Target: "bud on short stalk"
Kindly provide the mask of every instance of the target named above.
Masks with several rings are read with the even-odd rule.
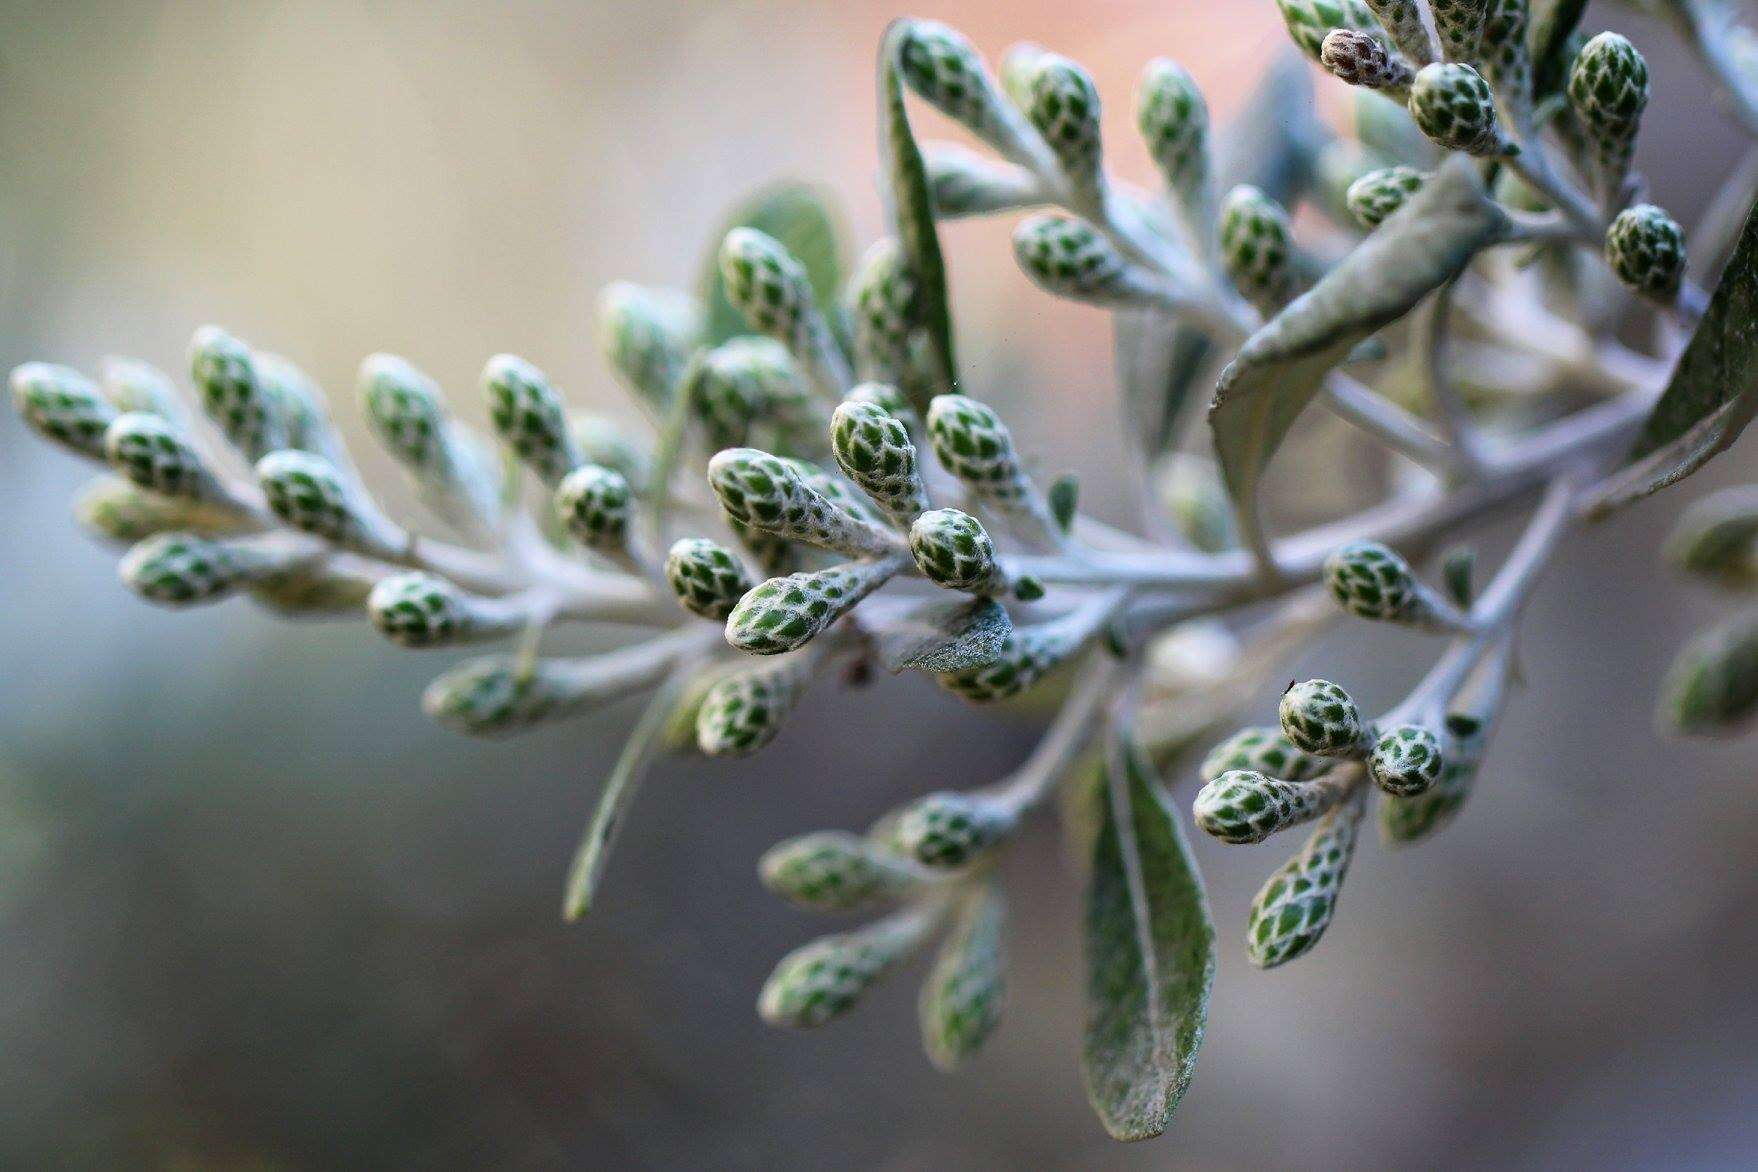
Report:
[[[411,536],[384,516],[335,466],[321,456],[297,450],[284,450],[264,456],[257,464],[256,476],[270,509],[288,526],[346,548],[376,557],[395,559],[407,555]]]
[[[805,266],[776,239],[753,228],[735,228],[725,236],[719,254],[719,265],[727,298],[757,332],[782,343],[806,370],[827,397],[838,397],[850,381],[846,366],[829,327],[817,308]]]
[[[731,645],[750,653],[764,655],[780,654],[802,648],[894,576],[902,568],[903,560],[899,555],[874,561],[851,563],[769,579],[743,595],[726,620],[726,639]]]
[[[759,995],[758,1012],[767,1024],[809,1029],[821,1026],[851,1010],[875,983],[920,947],[939,917],[923,908],[909,908],[856,931],[822,938],[793,951],[778,963]]]
[[[1432,141],[1449,150],[1458,150],[1477,157],[1500,157],[1517,153],[1517,148],[1503,133],[1498,122],[1494,100],[1489,86],[1478,72],[1469,65],[1454,63],[1437,63],[1425,67],[1417,73],[1410,94],[1409,109],[1418,126]]]
[[[1365,724],[1355,703],[1341,687],[1326,680],[1316,679],[1291,685],[1281,698],[1278,710],[1283,732],[1296,747],[1305,752],[1324,757],[1364,759],[1371,747],[1370,728]]]
[[[17,409],[27,424],[41,436],[78,454],[100,459],[105,457],[105,433],[120,413],[89,379],[69,367],[40,362],[29,362],[14,368],[9,379]]]
[[[834,413],[831,426],[832,448],[842,472],[850,478],[898,525],[905,528],[928,508],[927,494],[917,464],[916,449],[906,426],[889,412],[874,403],[857,399],[843,402]]]
[[[733,553],[717,543],[704,538],[687,538],[674,543],[667,556],[663,569],[667,580],[682,605],[694,614],[723,623],[742,597],[753,588],[753,582],[742,561]]]
[[[705,755],[716,757],[738,757],[754,753],[775,739],[810,682],[813,659],[807,654],[742,667],[718,680],[703,699],[696,721],[697,745]]]
[[[571,471],[584,462],[569,427],[562,399],[543,372],[522,358],[505,354],[491,358],[481,377],[488,397],[490,419],[500,440],[545,484],[553,488]]]
[[[1309,822],[1335,808],[1351,791],[1351,782],[1324,777],[1314,781],[1294,781],[1247,770],[1233,770],[1221,774],[1205,784],[1194,801],[1193,814],[1197,825],[1213,837],[1230,844],[1255,844],[1287,828]]]
[[[1020,821],[1017,807],[1002,799],[983,794],[948,791],[925,796],[900,811],[893,830],[893,841],[901,852],[925,866],[937,869],[961,868],[1011,834]]]
[[[500,600],[470,595],[446,580],[427,573],[413,572],[386,577],[375,585],[367,600],[367,610],[374,627],[389,640],[407,648],[437,648],[484,641],[516,633],[529,621],[524,609]]]
[[[1254,899],[1247,921],[1247,953],[1253,964],[1265,969],[1276,967],[1313,949],[1333,918],[1336,901],[1355,848],[1362,809],[1359,799],[1326,813],[1301,851],[1275,872]]]
[[[987,532],[976,518],[955,509],[941,509],[922,513],[911,526],[909,536],[910,550],[917,566],[928,579],[945,588],[992,596],[1006,593],[1008,580],[997,559],[995,548]]]
[[[1641,295],[1663,305],[1675,303],[1682,285],[1687,262],[1684,234],[1677,222],[1661,208],[1651,204],[1637,204],[1621,212],[1612,223],[1605,238],[1605,255],[1613,271],[1624,284]]]
[[[754,449],[744,448],[720,452],[709,462],[709,481],[724,511],[735,522],[790,540],[856,557],[886,556],[901,550],[898,538],[850,501],[834,498],[828,485],[814,480],[799,464]]]
[[[808,834],[779,843],[763,855],[757,868],[765,888],[801,906],[824,911],[843,911],[868,907],[895,899],[920,887],[925,875],[858,835],[834,831]]]

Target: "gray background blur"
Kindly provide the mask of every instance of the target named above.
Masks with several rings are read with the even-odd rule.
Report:
[[[1012,853],[1012,989],[1004,1028],[965,1074],[936,1075],[918,1053],[908,974],[843,1023],[804,1037],[760,1027],[753,996],[775,958],[824,926],[763,894],[752,864],[780,836],[865,821],[914,791],[993,778],[1024,754],[1031,728],[950,705],[918,680],[810,700],[783,741],[753,766],[669,766],[648,787],[593,920],[565,930],[556,917],[562,870],[628,711],[497,745],[467,743],[422,720],[418,691],[451,657],[396,653],[356,624],[287,626],[237,602],[191,614],[152,610],[124,595],[108,553],[74,534],[67,501],[89,472],[37,443],[4,411],[0,431],[0,1161],[11,1167],[1061,1167],[1734,1166],[1758,1159],[1757,804],[1749,744],[1665,746],[1649,731],[1655,676],[1681,639],[1729,604],[1661,573],[1652,553],[1682,501],[1754,471],[1748,446],[1684,489],[1575,539],[1535,600],[1524,645],[1527,681],[1465,817],[1430,846],[1398,855],[1366,846],[1322,948],[1269,976],[1247,966],[1239,940],[1248,897],[1283,852],[1198,845],[1223,934],[1216,1002],[1197,1080],[1167,1139],[1127,1149],[1109,1143],[1085,1106],[1076,1064],[1081,1014],[1075,895],[1045,829]],[[840,188],[858,241],[876,231],[872,59],[889,3],[638,3],[0,3],[0,363],[132,353],[176,371],[192,327],[211,320],[303,362],[343,404],[362,355],[392,349],[433,371],[477,417],[468,389],[487,354],[515,350],[546,366],[576,402],[618,408],[589,336],[594,290],[613,277],[688,284],[724,204],[770,178],[794,175]],[[1011,269],[1004,223],[949,231],[961,339],[974,383],[1005,404],[1028,447],[1103,484],[1111,457],[1108,351],[1100,315],[1039,296]],[[1147,175],[1124,98],[1148,56],[1180,56],[1226,114],[1280,39],[1269,1],[992,4],[929,4],[991,52],[1028,37],[1086,61],[1099,77],[1120,167]],[[1690,214],[1741,147],[1668,37],[1601,6],[1591,21],[1641,33],[1659,79],[1643,156],[1662,201]],[[1391,701],[1422,669],[1428,646],[1353,626],[1291,668],[1350,680],[1370,707]]]

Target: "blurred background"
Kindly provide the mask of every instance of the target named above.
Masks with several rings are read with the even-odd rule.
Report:
[[[10,1167],[1071,1167],[1748,1166],[1758,1154],[1757,807],[1749,744],[1665,745],[1649,730],[1655,680],[1681,639],[1729,606],[1659,568],[1654,550],[1684,500],[1755,472],[1750,446],[1610,527],[1575,537],[1535,599],[1523,645],[1526,680],[1465,816],[1429,846],[1395,855],[1365,846],[1323,947],[1267,976],[1246,964],[1240,939],[1248,899],[1283,851],[1198,846],[1223,936],[1216,996],[1198,1077],[1167,1138],[1128,1149],[1110,1143],[1085,1105],[1077,1064],[1082,1009],[1076,894],[1046,827],[1011,852],[1011,1002],[1001,1031],[962,1075],[937,1075],[919,1054],[909,974],[815,1036],[764,1029],[752,1004],[778,956],[824,927],[761,891],[753,861],[779,837],[864,822],[914,792],[997,777],[1025,754],[1032,727],[958,707],[918,679],[816,696],[755,764],[666,766],[647,787],[591,921],[565,929],[556,915],[564,866],[631,715],[626,708],[490,746],[461,740],[422,719],[419,689],[454,657],[395,652],[357,624],[284,624],[240,601],[185,614],[148,609],[116,582],[113,555],[75,533],[68,501],[90,472],[29,437],[10,410],[0,417],[0,1160]],[[177,371],[191,330],[208,320],[296,359],[349,405],[355,366],[374,349],[404,353],[448,385],[465,416],[482,418],[469,389],[488,354],[513,350],[545,366],[576,404],[624,410],[590,338],[593,295],[612,278],[689,285],[728,203],[779,176],[835,186],[856,244],[877,233],[873,59],[891,5],[872,2],[78,2],[0,2],[0,364],[132,354]],[[972,384],[1005,406],[1024,444],[1054,466],[1082,470],[1102,512],[1115,458],[1109,345],[1102,315],[1039,295],[1014,270],[1002,221],[948,230],[956,312]],[[961,27],[989,54],[1028,38],[1084,61],[1099,79],[1116,167],[1146,179],[1125,96],[1149,56],[1180,57],[1224,120],[1284,41],[1270,0],[959,3],[919,10]],[[1743,148],[1669,34],[1598,3],[1587,24],[1630,32],[1650,57],[1657,86],[1639,161],[1686,224]],[[1350,624],[1288,671],[1347,679],[1370,708],[1392,701],[1421,672],[1426,649]],[[369,477],[392,486],[390,466],[362,442]],[[1320,84],[1327,114],[1342,109],[1340,84]]]

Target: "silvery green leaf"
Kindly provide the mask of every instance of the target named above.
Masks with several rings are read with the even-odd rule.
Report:
[[[707,314],[702,344],[712,348],[731,338],[752,332],[745,318],[727,299],[718,259],[718,248],[728,232],[739,227],[754,228],[774,238],[804,265],[817,305],[836,306],[844,274],[842,221],[820,189],[802,184],[783,184],[761,191],[737,209],[713,238],[714,246],[703,269],[703,301]]]
[[[1480,250],[1502,238],[1508,229],[1508,217],[1488,196],[1468,161],[1456,160],[1441,169],[1434,178],[1307,293],[1296,299],[1248,340],[1220,378],[1209,415],[1222,472],[1242,515],[1252,515],[1258,481],[1288,430],[1318,390],[1326,375],[1368,336],[1405,315],[1430,292],[1457,276]]]
[[[1112,743],[1091,800],[1100,808],[1086,902],[1085,931],[1088,1001],[1083,1071],[1090,1101],[1110,1135],[1125,1142],[1161,1135],[1188,1086],[1203,1035],[1215,966],[1215,934],[1202,883],[1173,809],[1149,761],[1134,743],[1119,738]]]
[[[1596,515],[1602,515],[1685,478],[1733,444],[1758,409],[1758,334],[1752,326],[1758,311],[1758,208],[1755,204],[1704,315],[1631,454],[1631,464],[1600,492]]]
[[[1013,625],[1006,609],[989,597],[960,601],[936,601],[925,603],[888,622],[877,634],[879,663],[894,675],[908,669],[936,673],[955,672],[992,663],[998,658]]]
[[[887,166],[887,195],[894,232],[918,284],[917,308],[937,386],[929,388],[912,405],[920,413],[926,413],[927,400],[935,390],[952,391],[958,386],[952,326],[947,294],[945,266],[937,232],[932,195],[923,158],[911,128],[897,59],[911,23],[906,19],[892,22],[882,43],[879,62],[881,143]]]
[[[677,670],[651,695],[643,714],[625,742],[600,795],[598,805],[569,868],[564,894],[563,917],[566,922],[575,922],[591,910],[611,850],[646,771],[664,746],[665,734],[680,699],[698,668],[691,662]]]
[[[1527,31],[1528,47],[1534,73],[1533,98],[1541,99],[1561,89],[1566,81],[1569,56],[1567,47],[1587,8],[1587,0],[1533,0]]]

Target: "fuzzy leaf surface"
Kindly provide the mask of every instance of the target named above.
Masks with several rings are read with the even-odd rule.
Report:
[[[1006,609],[990,597],[964,601],[939,601],[926,603],[891,621],[877,634],[878,657],[883,667],[894,674],[907,670],[943,673],[961,671],[995,662],[1013,626]]]
[[[1082,1065],[1089,1098],[1109,1134],[1127,1142],[1162,1134],[1188,1086],[1203,1035],[1215,966],[1215,934],[1203,885],[1172,806],[1148,759],[1132,741],[1113,742],[1092,797],[1100,809],[1085,909],[1085,946],[1088,986],[1087,1022]]]

